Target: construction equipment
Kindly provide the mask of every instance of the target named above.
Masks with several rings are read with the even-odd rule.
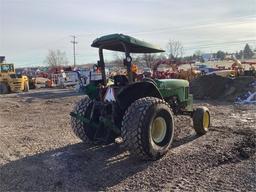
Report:
[[[237,76],[256,76],[256,72],[255,68],[256,62],[250,61],[243,61],[241,62],[240,60],[236,59],[236,57],[232,55],[232,57],[231,58],[227,58],[227,60],[231,60],[235,62],[231,65],[231,70],[233,70],[233,73],[230,75]],[[250,65],[250,68],[246,70],[244,65]]]
[[[244,61],[240,63],[248,65],[250,65],[249,69],[248,70],[244,70],[243,73],[244,76],[252,76],[256,77],[256,62],[246,61]]]
[[[114,34],[101,37],[92,42],[91,46],[99,49],[99,59],[97,67],[100,69],[102,76],[101,80],[89,83],[86,87],[87,96],[78,102],[71,114],[71,125],[74,132],[81,140],[95,144],[108,144],[118,140],[123,141],[122,144],[136,158],[155,160],[160,158],[168,151],[173,140],[174,132],[174,116],[179,115],[185,115],[189,116],[193,119],[194,129],[198,135],[202,135],[206,133],[210,125],[210,114],[208,109],[204,106],[193,110],[193,99],[191,94],[189,94],[189,81],[178,79],[157,79],[145,78],[140,81],[135,81],[134,74],[131,69],[132,65],[132,58],[130,53],[156,53],[165,51],[147,43],[123,34]],[[120,51],[125,53],[125,58],[123,62],[127,70],[127,75],[118,75],[114,77],[114,82],[109,85],[105,70],[105,64],[103,54],[104,49],[115,51]]]
[[[13,92],[18,92],[22,91],[27,92],[29,89],[29,82],[28,77],[20,74],[16,74],[15,69],[13,64],[11,64],[3,63],[3,60],[0,64],[0,94],[5,94]]]
[[[165,79],[169,77],[177,79],[182,79],[190,81],[195,78],[196,78],[201,75],[201,73],[200,71],[193,68],[192,65],[193,64],[196,62],[192,61],[179,61],[168,59],[162,59],[158,60],[153,64],[154,76],[163,79]],[[161,65],[163,64],[168,66],[171,68],[171,72],[170,70],[166,70],[165,72],[160,72],[160,75],[157,69]],[[186,69],[180,69],[178,68],[182,65],[190,65],[190,68],[185,70]]]

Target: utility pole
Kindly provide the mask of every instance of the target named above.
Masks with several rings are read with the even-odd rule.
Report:
[[[73,50],[74,64],[74,68],[76,65],[76,45],[78,42],[76,40],[76,36],[70,36],[73,37],[73,41],[70,42],[73,44]]]

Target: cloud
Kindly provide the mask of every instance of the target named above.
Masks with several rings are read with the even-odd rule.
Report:
[[[5,54],[8,59],[20,65],[27,65],[42,61],[47,53],[47,49],[60,49],[67,52],[71,62],[72,60],[72,48],[70,35],[74,34],[78,36],[78,63],[92,62],[97,60],[97,50],[90,47],[91,41],[102,34],[115,33],[126,33],[147,41],[157,44],[164,48],[169,39],[173,39],[180,40],[186,48],[186,54],[191,54],[195,50],[201,48],[206,51],[212,51],[220,49],[226,49],[234,51],[242,48],[244,45],[243,39],[251,40],[256,38],[255,29],[256,0],[249,0],[245,3],[237,0],[228,0],[224,1],[218,0],[213,1],[197,0],[190,1],[182,0],[178,1],[158,0],[128,0],[124,1],[116,0],[111,0],[107,1],[99,0],[90,1],[84,0],[64,0],[60,1],[54,0],[0,0],[0,50],[1,54]]]

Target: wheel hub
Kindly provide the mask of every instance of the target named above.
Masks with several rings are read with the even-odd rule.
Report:
[[[203,124],[204,128],[208,129],[209,125],[209,121],[210,117],[209,119],[209,113],[205,111],[203,117]]]
[[[161,143],[165,137],[167,129],[167,127],[165,119],[162,117],[158,117],[154,119],[152,123],[151,130],[151,136],[152,138],[155,143]]]

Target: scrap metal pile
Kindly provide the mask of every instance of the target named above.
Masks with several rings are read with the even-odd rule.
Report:
[[[242,103],[251,103],[248,101],[255,101],[255,94],[256,90],[255,81],[255,77],[251,76],[242,76],[234,78],[232,78],[224,77],[213,74],[212,75],[202,76],[190,82],[190,90],[193,95],[195,99],[219,99],[221,100]]]
[[[256,80],[252,82],[251,82],[248,87],[250,87],[250,91],[247,92],[237,97],[236,96],[235,103],[238,104],[256,104]]]

